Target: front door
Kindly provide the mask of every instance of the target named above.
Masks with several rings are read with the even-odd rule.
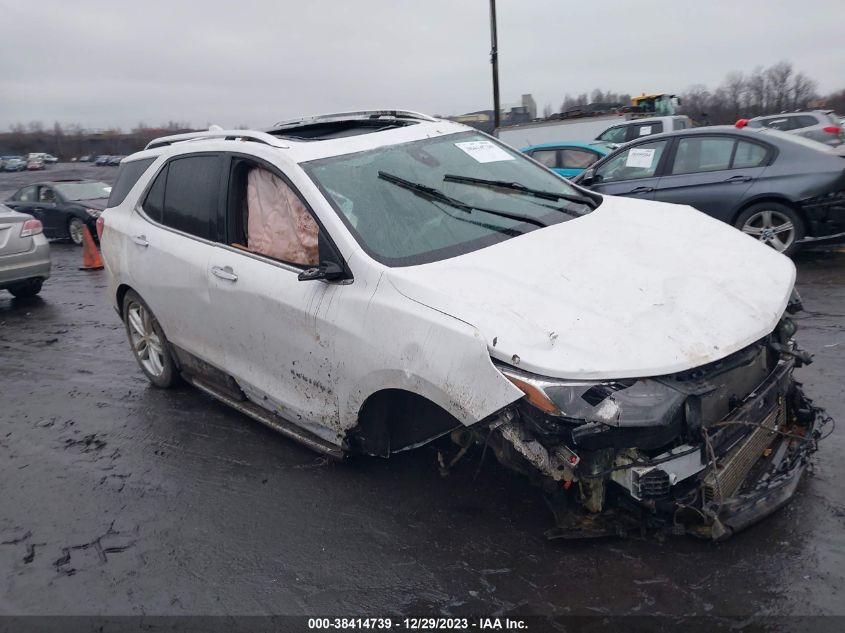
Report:
[[[211,251],[207,270],[217,341],[222,350],[226,372],[234,377],[250,400],[330,441],[337,441],[339,415],[335,387],[337,376],[332,330],[325,327],[325,315],[333,301],[339,301],[347,287],[320,281],[298,281],[299,272],[318,264],[328,245],[306,204],[282,173],[268,164],[247,157],[233,156],[230,167],[226,241]]]
[[[596,167],[590,187],[601,194],[619,195],[647,199],[652,199],[659,180],[658,174],[669,144],[669,140],[659,140],[639,144],[623,151]]]

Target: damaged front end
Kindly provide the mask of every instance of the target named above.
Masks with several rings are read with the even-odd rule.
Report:
[[[567,381],[540,377],[500,363],[499,369],[527,395],[488,423],[453,432],[453,440],[464,447],[477,442],[492,449],[501,463],[526,475],[545,490],[556,517],[556,526],[546,534],[552,538],[576,538],[655,530],[722,540],[773,512],[790,500],[829,417],[808,399],[792,375],[795,368],[811,361],[794,343],[795,323],[786,316],[772,334],[721,360],[687,371],[659,377],[596,382]]]

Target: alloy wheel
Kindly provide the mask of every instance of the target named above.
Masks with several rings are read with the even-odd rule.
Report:
[[[152,314],[140,303],[133,302],[128,305],[127,315],[131,345],[141,364],[151,375],[158,377],[163,374],[165,366],[164,351],[161,338],[156,331],[156,321]]]
[[[83,241],[83,229],[84,225],[82,221],[77,218],[73,218],[70,222],[68,226],[68,231],[70,238],[74,244],[80,245]]]
[[[780,211],[764,209],[753,214],[746,221],[740,229],[745,233],[770,246],[780,252],[786,251],[795,240],[795,227],[791,219]]]

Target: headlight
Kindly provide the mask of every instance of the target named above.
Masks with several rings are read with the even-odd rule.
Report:
[[[653,379],[632,379],[597,381],[578,381],[557,379],[539,376],[497,362],[496,367],[516,386],[525,393],[528,402],[547,414],[576,421],[596,422],[610,426],[651,426],[664,425],[681,414],[686,395],[668,385]]]
[[[98,217],[101,215],[102,211],[98,209],[86,208],[85,210],[90,216],[94,217]]]

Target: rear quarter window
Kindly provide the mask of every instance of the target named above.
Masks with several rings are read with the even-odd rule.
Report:
[[[110,193],[107,206],[110,208],[120,205],[143,174],[155,160],[155,158],[150,158],[121,163],[119,167],[116,180]]]

